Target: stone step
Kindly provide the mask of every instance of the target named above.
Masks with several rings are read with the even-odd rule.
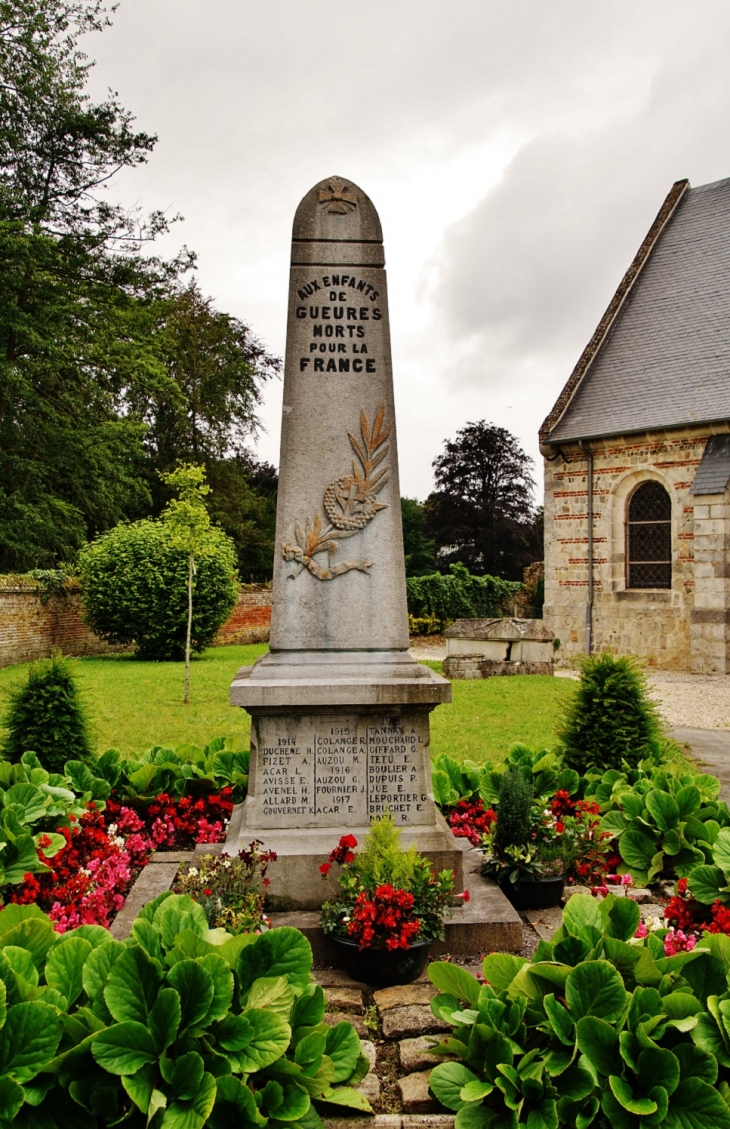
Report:
[[[482,856],[477,850],[464,851],[464,884],[470,894],[470,901],[456,906],[445,926],[445,940],[434,942],[430,951],[433,958],[447,953],[452,956],[482,956],[491,951],[520,952],[523,942],[523,927],[521,918],[496,883],[481,876]],[[340,955],[336,945],[321,932],[318,911],[294,911],[286,913],[273,913],[269,915],[273,927],[292,926],[302,931],[311,943],[315,961],[339,963]]]

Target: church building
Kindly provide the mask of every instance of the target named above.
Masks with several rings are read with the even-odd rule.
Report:
[[[702,673],[730,673],[730,273],[730,183],[730,179],[694,188],[685,179],[674,184],[583,354],[539,433],[545,462],[545,622],[560,642],[560,658],[611,648],[615,654],[637,654],[655,668]]]

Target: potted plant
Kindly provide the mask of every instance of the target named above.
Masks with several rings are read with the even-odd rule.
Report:
[[[522,773],[518,766],[514,765],[501,777],[497,819],[483,839],[483,848],[488,856],[482,870],[486,876],[494,877],[516,910],[543,909],[558,905],[563,894],[566,873],[572,866],[574,849],[573,840],[557,834],[555,821],[546,825],[535,810],[532,780]]]
[[[334,894],[321,908],[321,927],[340,950],[345,968],[352,978],[383,986],[414,981],[426,966],[432,941],[444,938],[444,919],[454,897],[469,900],[468,891],[454,896],[454,874],[450,869],[434,875],[430,862],[412,846],[406,850],[400,845],[400,831],[388,813],[373,822],[360,852],[356,854],[357,841],[353,835],[344,835],[319,869]],[[331,872],[334,865],[340,866],[337,887],[332,883]]]

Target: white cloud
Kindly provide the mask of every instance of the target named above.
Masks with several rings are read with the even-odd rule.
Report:
[[[90,40],[96,92],[112,85],[143,128],[159,132],[160,143],[146,168],[122,175],[114,190],[122,199],[184,212],[187,221],[163,245],[172,250],[183,238],[199,252],[199,283],[224,308],[249,322],[270,348],[283,353],[290,231],[295,206],[311,184],[334,172],[355,180],[373,199],[383,218],[388,265],[403,491],[423,497],[431,488],[430,462],[466,420],[486,418],[515,431],[531,455],[537,455],[536,433],[674,179],[687,174],[694,184],[730,175],[727,134],[730,74],[726,62],[730,9],[722,0],[709,0],[691,9],[678,0],[513,0],[387,0],[314,6],[281,0],[256,5],[235,0],[123,0],[112,29]],[[260,454],[277,462],[281,385],[267,391]]]

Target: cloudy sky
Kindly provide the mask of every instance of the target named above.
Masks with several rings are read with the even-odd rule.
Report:
[[[183,213],[185,220],[162,247],[172,252],[182,240],[199,253],[199,284],[225,310],[248,322],[269,348],[283,355],[291,224],[296,204],[313,183],[334,173],[356,182],[372,197],[384,224],[403,493],[423,499],[432,487],[431,461],[465,422],[484,418],[514,432],[538,465],[537,432],[674,180],[687,177],[696,185],[730,176],[730,3],[721,0],[475,0],[370,0],[309,3],[279,0],[122,0],[112,28],[89,40],[95,95],[112,86],[143,129],[158,133],[160,141],[147,167],[119,176],[114,190],[124,201]],[[267,388],[258,455],[278,464],[281,382]]]

